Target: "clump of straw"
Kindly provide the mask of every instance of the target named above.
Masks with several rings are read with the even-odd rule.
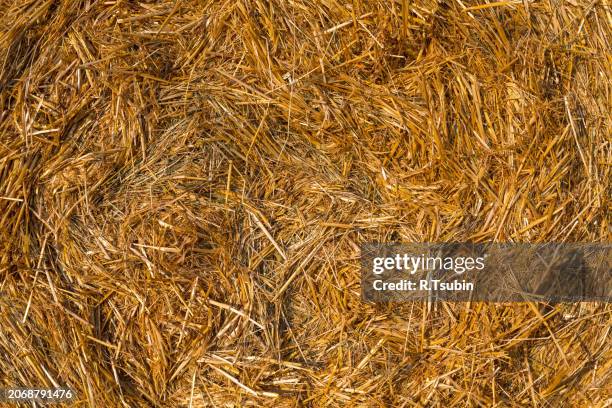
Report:
[[[187,1],[0,0],[0,387],[66,387],[75,389],[79,406],[106,407],[293,406],[403,406],[609,406],[611,377],[610,306],[599,304],[560,304],[544,308],[531,304],[429,304],[371,305],[360,300],[359,244],[366,242],[472,241],[477,242],[610,241],[611,17],[609,0],[418,1]]]

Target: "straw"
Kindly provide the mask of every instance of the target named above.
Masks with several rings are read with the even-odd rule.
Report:
[[[0,388],[65,386],[75,390],[77,407],[297,407],[610,406],[611,306],[597,303],[557,304],[544,308],[531,304],[440,303],[368,304],[360,299],[359,245],[366,242],[472,241],[477,242],[609,242],[612,113],[611,5],[608,0],[526,1],[297,1],[62,1],[0,0]]]

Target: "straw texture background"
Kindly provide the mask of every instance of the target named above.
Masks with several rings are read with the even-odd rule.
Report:
[[[610,241],[610,179],[612,119],[612,11],[608,0],[431,1],[178,0],[174,1],[0,0],[0,386],[69,386],[78,393],[74,406],[103,407],[456,407],[607,407],[612,403],[611,306],[602,304],[430,304],[372,305],[360,301],[359,243],[368,242],[472,241],[481,242]]]

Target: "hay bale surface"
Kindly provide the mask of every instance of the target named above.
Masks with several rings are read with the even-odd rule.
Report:
[[[333,407],[500,406],[605,407],[612,402],[611,306],[600,304],[427,304],[373,305],[360,301],[359,243],[368,242],[475,241],[480,242],[610,242],[610,178],[612,119],[612,13],[609,0],[418,1],[189,1],[0,0],[0,386],[69,386],[77,392],[76,406],[107,407],[291,406]]]

